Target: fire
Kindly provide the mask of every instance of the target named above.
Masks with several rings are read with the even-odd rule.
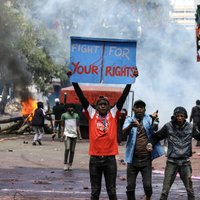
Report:
[[[37,102],[30,97],[25,101],[23,101],[21,102],[22,108],[21,112],[22,116],[26,116],[31,115],[35,112],[34,111],[37,107]]]

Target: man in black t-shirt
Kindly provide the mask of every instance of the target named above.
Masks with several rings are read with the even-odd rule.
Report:
[[[65,112],[66,112],[64,105],[60,103],[59,99],[57,97],[55,100],[55,105],[53,107],[53,115],[55,116],[54,121],[54,132],[52,136],[52,139],[53,141],[56,135],[57,134],[58,134],[58,138],[61,138],[61,115]]]
[[[193,122],[194,127],[200,131],[200,100],[196,100],[196,106],[193,107],[191,111],[190,120],[190,122],[194,121]],[[200,141],[197,141],[197,142],[196,146],[200,146]]]

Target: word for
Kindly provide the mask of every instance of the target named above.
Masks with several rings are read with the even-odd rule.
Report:
[[[133,77],[131,78],[135,77],[134,72],[135,68],[133,65],[132,67],[126,66],[123,67],[119,66],[106,66],[104,72],[105,70],[105,76],[120,76]],[[79,74],[84,75],[82,74],[100,75],[101,71],[101,68],[97,66],[93,65],[85,66],[80,65],[80,62],[74,63],[73,61],[72,63],[72,67],[73,65],[74,69],[72,69],[73,74]]]
[[[124,57],[128,59],[129,61],[130,57],[129,59],[129,53],[130,49],[128,48],[122,48],[116,47],[112,46],[114,47],[110,47],[108,53],[109,51],[109,56],[113,56],[113,55],[117,57],[122,57],[123,58]]]
[[[100,56],[101,54],[101,53],[103,46],[89,45],[83,44],[85,45],[81,44],[72,44],[71,49],[72,52],[79,52],[85,54],[94,54],[98,52],[99,54]],[[130,60],[130,55],[129,57],[130,50],[129,48],[123,47],[110,46],[105,48],[109,48],[104,52],[108,52],[108,56],[120,57],[125,58],[129,60]]]

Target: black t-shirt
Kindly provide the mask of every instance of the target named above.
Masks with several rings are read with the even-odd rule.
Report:
[[[53,113],[55,116],[55,120],[60,120],[61,118],[61,116],[65,111],[66,113],[64,105],[60,104],[56,104],[53,108]]]

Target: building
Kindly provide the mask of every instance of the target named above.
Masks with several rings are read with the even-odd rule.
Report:
[[[195,16],[197,5],[200,4],[200,0],[171,0],[172,7],[172,11],[170,13],[171,18],[175,20],[178,24],[180,24],[184,26],[189,30],[194,30],[195,28]]]

